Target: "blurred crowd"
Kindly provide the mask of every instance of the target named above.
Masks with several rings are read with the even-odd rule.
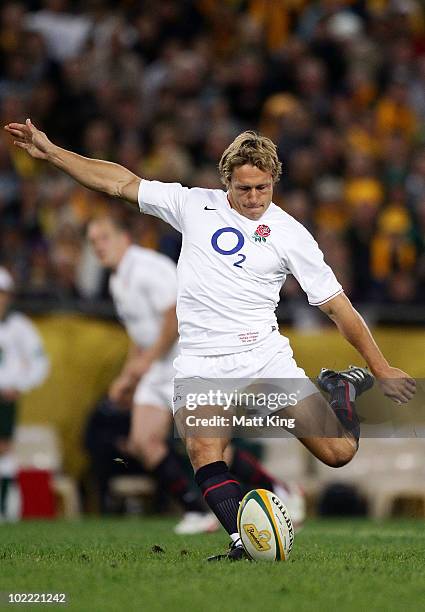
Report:
[[[256,129],[274,139],[285,169],[273,200],[312,230],[348,295],[359,303],[419,304],[425,297],[425,11],[421,0],[130,0],[70,2],[63,0],[3,2],[0,11],[0,112],[2,125],[28,117],[56,143],[88,156],[119,162],[143,177],[220,189],[217,164],[223,150],[242,129]],[[93,299],[105,293],[104,275],[87,247],[84,228],[91,217],[111,208],[115,215],[132,216],[136,242],[178,258],[180,237],[161,221],[135,214],[127,207],[79,187],[65,176],[14,147],[6,133],[0,136],[0,262],[12,270],[22,295],[62,300],[78,297]],[[298,299],[300,290],[295,282],[286,282],[285,299]]]

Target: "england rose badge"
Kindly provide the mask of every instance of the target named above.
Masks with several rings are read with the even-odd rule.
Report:
[[[252,237],[256,242],[266,242],[267,237],[271,234],[271,230],[268,226],[264,224],[260,224],[257,228]]]

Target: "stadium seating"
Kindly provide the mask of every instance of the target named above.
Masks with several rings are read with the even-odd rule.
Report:
[[[376,518],[382,518],[390,516],[393,512],[396,500],[413,499],[422,501],[425,517],[425,438],[363,438],[356,459],[347,465],[336,470],[328,467],[315,460],[315,471],[321,487],[334,482],[342,482],[356,485],[361,493],[367,498],[371,515]]]

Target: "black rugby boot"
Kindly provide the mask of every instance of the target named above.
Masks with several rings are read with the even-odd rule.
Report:
[[[317,381],[320,388],[330,394],[336,386],[337,388],[339,380],[344,380],[349,382],[354,386],[355,392],[355,399],[374,385],[374,377],[367,368],[364,368],[350,365],[348,369],[340,371],[336,371],[324,368],[323,367],[317,380]]]
[[[227,560],[231,561],[238,561],[247,560],[251,561],[250,557],[246,554],[245,550],[241,544],[232,542],[227,553],[211,556],[207,558],[207,562]]]
[[[328,369],[322,369],[317,381],[320,388],[330,394],[329,403],[338,419],[343,426],[355,439],[358,448],[360,433],[360,421],[356,411],[354,403],[357,397],[372,387],[374,383],[374,376],[365,368],[350,366],[344,371],[336,371]]]

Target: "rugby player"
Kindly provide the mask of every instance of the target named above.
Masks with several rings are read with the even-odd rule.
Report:
[[[168,443],[172,414],[173,383],[174,373],[173,362],[177,355],[177,322],[175,308],[177,293],[176,266],[171,259],[152,250],[132,244],[131,234],[128,227],[115,218],[108,216],[92,219],[88,226],[87,235],[95,253],[102,265],[113,271],[109,281],[109,287],[118,314],[132,341],[126,361],[120,373],[111,385],[109,394],[112,400],[120,404],[128,393],[133,396],[130,436],[127,451],[138,459],[156,479],[159,485],[178,501],[185,511],[184,518],[175,526],[175,532],[182,535],[213,531],[219,526],[214,516],[205,512],[205,505],[195,496],[180,464]],[[302,525],[305,514],[305,505],[303,493],[296,483],[283,482],[270,475],[250,451],[229,447],[226,457],[233,474],[239,478],[245,486],[254,486],[274,491],[286,504],[297,527]]]
[[[219,165],[220,174],[227,191],[186,187],[142,179],[118,164],[86,158],[56,146],[27,119],[26,124],[12,123],[4,128],[14,136],[16,145],[36,158],[46,160],[87,187],[133,203],[144,213],[158,216],[183,233],[183,243],[178,268],[177,316],[179,321],[180,353],[173,364],[176,370],[174,400],[175,419],[186,441],[186,447],[195,472],[195,478],[208,504],[230,536],[232,543],[228,553],[210,558],[235,560],[246,559],[237,530],[237,512],[242,495],[239,483],[230,473],[222,457],[229,440],[224,436],[209,437],[189,435],[185,426],[186,395],[193,392],[193,383],[203,379],[221,381],[227,379],[300,379],[302,390],[297,405],[284,410],[286,416],[293,416],[297,423],[295,434],[309,451],[328,466],[337,467],[347,464],[354,456],[358,447],[360,427],[354,404],[356,397],[371,387],[376,377],[384,394],[397,403],[407,403],[415,394],[415,381],[406,373],[388,363],[373,338],[364,320],[351,304],[310,233],[299,223],[272,202],[273,188],[282,171],[274,143],[269,139],[250,131],[240,134],[223,153]],[[281,287],[289,273],[293,275],[307,295],[309,303],[320,308],[336,325],[341,334],[358,350],[370,369],[352,367],[341,372],[325,369],[319,374],[318,385],[331,396],[327,402],[295,362],[288,339],[279,333],[275,313]]]
[[[109,280],[109,288],[118,314],[132,342],[126,361],[119,375],[112,383],[109,394],[112,400],[120,404],[128,392],[133,396],[130,433],[127,452],[136,457],[154,477],[161,488],[174,497],[184,510],[184,517],[175,527],[175,532],[181,535],[215,531],[218,525],[215,516],[206,511],[201,499],[192,489],[191,484],[168,441],[172,419],[170,410],[173,394],[173,362],[177,355],[177,323],[175,311],[177,284],[175,263],[167,257],[152,250],[132,244],[129,230],[117,220],[111,217],[101,217],[91,221],[88,226],[88,238],[100,263],[113,271]]]
[[[0,267],[0,520],[7,517],[7,499],[10,486],[16,473],[16,463],[13,451],[13,438],[17,417],[17,403],[21,395],[42,384],[49,372],[49,360],[44,350],[42,341],[38,332],[32,322],[24,314],[11,310],[11,306],[15,287],[13,279],[9,271],[5,267]]]

